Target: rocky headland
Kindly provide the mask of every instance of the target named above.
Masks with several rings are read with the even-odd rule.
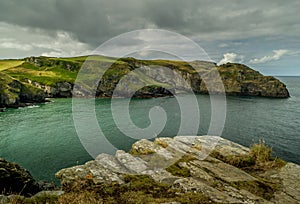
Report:
[[[30,198],[19,196],[19,200],[30,199],[48,199],[48,203],[300,203],[300,187],[299,183],[300,171],[300,166],[293,163],[288,163],[272,156],[270,148],[263,143],[259,143],[248,148],[219,137],[209,136],[177,136],[173,138],[157,138],[153,141],[143,139],[133,144],[129,153],[119,150],[115,155],[101,154],[94,160],[81,165],[63,169],[56,173],[56,177],[60,179],[62,189],[58,191],[43,191]],[[13,171],[6,168],[7,164],[2,161],[0,175],[0,183],[10,185],[6,180],[8,175],[15,176],[6,172]],[[2,201],[17,198],[13,197],[2,196]],[[214,149],[210,150],[212,142],[218,141]],[[25,173],[26,179],[29,174]],[[210,154],[204,158],[206,153]]]
[[[285,98],[289,97],[289,93],[286,87],[282,82],[275,78],[270,76],[264,76],[258,72],[242,64],[230,63],[218,66],[214,63],[201,61],[186,62],[167,60],[140,60],[132,58],[123,58],[116,60],[112,58],[100,56],[64,58],[38,57],[31,57],[23,59],[16,67],[9,67],[0,72],[1,83],[0,86],[0,107],[18,107],[28,103],[43,102],[46,98],[75,97],[112,97],[117,85],[122,77],[137,69],[142,68],[150,77],[145,76],[145,73],[136,73],[130,76],[130,84],[121,84],[119,91],[115,93],[117,97],[127,97],[131,96],[131,92],[135,90],[137,86],[144,87],[135,91],[134,97],[146,98],[166,96],[174,94],[191,92],[192,91],[197,94],[209,94],[203,77],[216,75],[216,71],[219,73],[227,95],[244,96],[256,96],[278,98]],[[84,63],[89,70],[86,75],[86,84],[80,84],[80,88],[73,92],[75,81],[78,73]],[[95,93],[90,93],[91,87],[97,79],[97,73],[102,73],[100,71],[107,69],[96,88]],[[217,94],[223,92],[217,84],[211,88],[210,93]],[[153,72],[156,67],[167,67],[168,69],[163,69]]]

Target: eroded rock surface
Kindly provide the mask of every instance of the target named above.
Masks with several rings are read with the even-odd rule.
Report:
[[[209,149],[216,144],[214,151],[223,156],[233,156],[246,155],[249,153],[249,149],[240,145],[219,137],[209,136],[178,136],[174,138],[158,138],[153,141],[145,140],[141,140],[133,144],[130,154],[123,151],[117,151],[115,155],[100,154],[95,160],[82,165],[60,170],[55,176],[60,179],[63,186],[71,186],[79,180],[84,180],[89,179],[94,185],[116,182],[120,184],[124,183],[124,175],[148,175],[157,182],[170,184],[173,189],[177,189],[179,193],[198,192],[202,193],[207,196],[215,203],[300,203],[300,188],[299,183],[300,173],[300,169],[299,165],[288,163],[284,166],[278,169],[270,169],[265,172],[255,173],[231,165],[209,155]]]

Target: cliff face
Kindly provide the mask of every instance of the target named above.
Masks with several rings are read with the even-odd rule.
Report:
[[[139,60],[132,58],[125,58],[119,60],[108,69],[101,80],[97,90],[96,96],[105,97],[110,97],[114,94],[119,97],[128,97],[136,90],[135,97],[154,97],[182,93],[192,92],[199,94],[209,94],[203,79],[200,77],[205,75],[212,76],[217,75],[216,70],[219,73],[227,95],[242,96],[257,96],[279,98],[285,98],[289,97],[289,93],[285,85],[276,78],[269,76],[264,76],[258,72],[242,64],[235,64],[229,63],[225,65],[218,66],[210,62],[196,61],[188,63],[179,61],[161,60]],[[218,94],[222,92],[217,81],[213,79],[211,93]],[[90,67],[107,67],[106,63],[91,63]],[[127,81],[119,81],[123,76],[127,76]],[[114,93],[117,84],[119,88],[118,91]],[[93,73],[93,68],[90,68],[89,72]],[[145,87],[141,89],[137,89],[137,87]],[[132,70],[135,73],[131,74]],[[137,71],[141,69],[143,71]],[[85,91],[88,93],[88,89]],[[81,95],[84,96],[83,92]]]
[[[252,96],[257,96],[279,98],[285,98],[289,97],[289,93],[285,85],[276,78],[264,76],[258,72],[242,64],[235,64],[229,63],[225,65],[218,66],[210,62],[196,61],[188,63],[180,61],[162,60],[139,60],[132,58],[125,58],[114,61],[114,59],[100,56],[94,56],[89,58],[89,68],[90,73],[86,77],[88,83],[83,85],[83,90],[74,94],[77,96],[90,97],[90,84],[98,79],[96,73],[101,70],[110,66],[101,79],[96,92],[96,97],[111,97],[113,94],[117,85],[119,85],[119,89],[114,95],[121,97],[128,97],[134,92],[134,97],[157,97],[193,91],[198,94],[209,94],[203,79],[198,74],[212,76],[217,73],[211,68],[216,68],[220,75],[227,95]],[[25,59],[23,64],[5,70],[1,72],[2,81],[1,84],[2,90],[0,100],[1,106],[8,106],[20,103],[33,102],[39,102],[43,100],[43,97],[71,97],[77,74],[87,57],[64,58],[31,57]],[[221,92],[217,82],[211,91],[217,94]],[[130,75],[127,79],[130,83],[120,81],[121,77]],[[164,67],[167,69],[157,69],[157,67]],[[39,90],[44,90],[44,95]],[[111,62],[115,62],[110,67]],[[140,68],[144,71],[139,72]]]
[[[292,163],[286,163],[278,159],[271,159],[269,150],[264,146],[256,146],[250,149],[224,139],[220,138],[215,148],[207,158],[203,159],[203,151],[209,150],[209,143],[217,138],[213,136],[178,136],[174,138],[158,138],[153,142],[146,140],[141,140],[135,143],[129,153],[119,150],[115,155],[101,154],[94,160],[82,165],[60,170],[56,175],[60,179],[64,190],[68,192],[84,190],[88,189],[97,193],[103,193],[100,189],[108,189],[112,196],[128,195],[132,189],[137,194],[145,199],[149,199],[154,203],[161,203],[153,198],[146,197],[143,193],[146,187],[146,193],[155,195],[165,202],[191,203],[198,202],[205,197],[204,203],[300,203],[300,187],[297,181],[300,175],[300,166]],[[157,193],[154,188],[161,189],[163,185],[163,192]],[[113,194],[115,188],[121,195]],[[260,155],[263,150],[268,154]],[[136,197],[132,196],[127,199],[133,199]],[[191,198],[190,195],[196,196]]]
[[[23,83],[17,80],[16,80],[5,74],[0,72],[0,108],[7,107],[13,107],[24,106],[29,103],[35,103],[44,102],[45,100],[44,92],[42,90],[30,85],[30,84]]]
[[[217,67],[220,74],[221,75],[226,92],[230,95],[256,96],[272,97],[279,98],[284,98],[289,97],[289,93],[284,84],[277,79],[271,76],[264,76],[258,72],[244,65],[240,64],[235,64],[230,63]]]

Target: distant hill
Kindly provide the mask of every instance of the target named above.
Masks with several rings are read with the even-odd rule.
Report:
[[[224,65],[218,66],[211,62],[196,61],[190,62],[167,60],[140,60],[132,58],[123,58],[116,60],[115,58],[100,56],[81,56],[83,57],[64,58],[42,57],[30,57],[19,60],[0,60],[0,106],[4,107],[17,106],[20,104],[45,101],[45,97],[72,97],[72,91],[77,75],[83,64],[88,59],[85,66],[89,69],[86,73],[86,84],[81,84],[83,91],[74,93],[76,96],[89,97],[92,84],[98,79],[97,72],[104,74],[95,93],[97,97],[111,97],[117,85],[122,77],[128,74],[132,71],[142,67],[150,73],[150,78],[144,74],[136,72],[130,76],[133,83],[122,87],[116,94],[121,97],[129,97],[132,91],[136,90],[135,97],[156,97],[170,95],[173,93],[180,93],[189,92],[189,85],[196,94],[209,94],[204,81],[198,73],[204,76],[210,76],[216,74],[213,67],[216,67],[222,79],[224,86],[227,95],[248,96],[255,96],[279,98],[285,98],[289,97],[289,93],[284,84],[274,77],[268,76],[264,76],[258,72],[242,64],[229,63]],[[158,71],[157,73],[149,72],[156,67],[166,67],[174,71],[179,75],[163,70]],[[221,92],[221,88],[217,85],[212,87],[211,93],[217,93]],[[145,87],[136,91],[137,87],[134,87],[134,83]],[[105,68],[109,69],[104,73]]]

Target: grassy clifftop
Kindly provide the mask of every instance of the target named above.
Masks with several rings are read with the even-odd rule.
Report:
[[[103,73],[105,68],[108,68],[101,79],[96,95],[100,97],[111,97],[120,79],[132,71],[142,67],[153,70],[157,67],[166,67],[178,73],[181,77],[176,76],[165,71],[159,71],[152,73],[150,78],[143,74],[132,74],[132,81],[137,81],[145,87],[136,91],[136,97],[154,97],[168,95],[176,89],[179,92],[188,90],[190,85],[195,93],[203,94],[207,94],[208,92],[204,82],[201,78],[198,73],[205,74],[212,74],[213,67],[216,67],[220,74],[227,95],[235,95],[258,96],[281,98],[290,97],[285,85],[276,78],[264,76],[258,72],[242,64],[229,63],[224,65],[218,66],[213,63],[200,61],[188,62],[169,60],[139,60],[132,58],[123,58],[116,60],[115,58],[100,56],[80,56],[82,57],[64,58],[42,57],[31,57],[20,60],[6,60],[0,61],[0,72],[17,80],[23,83],[28,83],[43,90],[47,97],[68,97],[72,96],[72,89],[78,73],[82,65],[88,59],[87,64],[90,73],[86,75],[87,81],[91,83],[97,79],[96,73]],[[133,82],[129,86],[125,86],[120,92],[120,96],[127,97],[131,91],[136,89]],[[91,86],[86,83],[85,88]],[[87,93],[81,93],[83,97]],[[186,80],[188,85],[184,84]],[[214,92],[218,92],[217,88]]]

